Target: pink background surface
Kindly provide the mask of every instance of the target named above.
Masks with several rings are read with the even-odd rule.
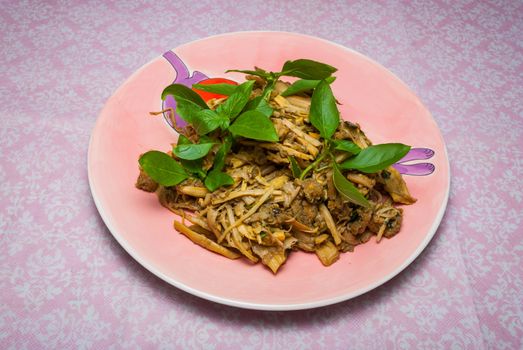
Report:
[[[359,348],[521,348],[523,344],[522,191],[523,163],[523,5],[519,2],[397,2],[360,3],[299,1],[279,2],[179,2],[171,4],[124,2],[112,4],[69,2],[4,4],[0,9],[0,82],[0,282],[0,347],[5,348],[230,348]],[[87,183],[86,156],[89,136],[101,108],[115,89],[140,66],[172,47],[206,36],[234,30],[290,30],[324,38],[357,50],[386,66],[406,82],[432,112],[447,142],[452,172],[451,198],[443,223],[425,252],[401,274],[378,289],[350,301],[319,309],[291,312],[263,312],[243,310],[215,304],[187,294],[158,279],[133,260],[112,237],[95,208]]]

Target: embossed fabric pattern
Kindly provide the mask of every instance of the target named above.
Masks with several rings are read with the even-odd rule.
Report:
[[[450,349],[523,349],[523,1],[354,1],[177,1],[167,2],[129,1],[71,1],[2,1],[0,15],[0,349],[120,348],[241,349]],[[87,153],[89,136],[104,102],[123,81],[146,62],[183,43],[210,35],[245,30],[283,30],[317,36],[357,50],[387,67],[410,86],[432,113],[446,141],[451,165],[451,192],[446,214],[433,240],[415,262],[388,283],[355,299],[323,308],[289,312],[262,312],[238,309],[202,300],[161,281],[133,260],[114,239],[98,214],[90,193],[87,176]]]

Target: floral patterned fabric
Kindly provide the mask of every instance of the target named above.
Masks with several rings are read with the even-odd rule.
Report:
[[[523,349],[523,3],[519,1],[359,1],[185,1],[157,2],[135,1],[110,2],[72,1],[2,1],[0,14],[0,348],[33,349],[55,348],[306,349],[396,349]],[[355,299],[325,308],[292,312],[261,312],[237,309],[202,300],[168,285],[140,266],[113,239],[94,206],[87,181],[86,156],[90,132],[106,99],[136,69],[169,49],[203,36],[241,30],[285,30],[318,36],[362,52],[392,70],[413,89],[432,112],[446,140],[451,163],[451,194],[445,217],[432,242],[414,263],[390,282]]]

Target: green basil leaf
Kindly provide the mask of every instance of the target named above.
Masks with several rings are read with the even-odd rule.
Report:
[[[324,139],[330,139],[336,130],[340,122],[339,112],[336,105],[336,100],[328,83],[323,80],[317,85],[314,91],[311,100],[310,112],[309,117],[312,124],[316,128]]]
[[[180,134],[178,138],[177,145],[185,145],[192,144],[192,143],[187,137],[182,134]]]
[[[387,168],[402,158],[407,154],[411,147],[400,143],[387,143],[383,144],[373,145],[363,149],[355,156],[347,160],[339,166],[343,169],[355,169],[367,173],[374,173]]]
[[[251,110],[256,110],[256,109],[261,101],[262,100],[262,96],[258,96],[248,101],[244,108],[244,111]]]
[[[163,152],[153,150],[145,153],[139,158],[140,167],[155,181],[161,185],[166,186],[174,186],[188,178],[188,174],[180,164],[167,154]]]
[[[192,160],[180,159],[181,165],[190,173],[202,179],[206,177],[206,172],[203,168],[203,158]],[[179,135],[177,146],[184,145],[192,145],[192,143],[187,137],[183,135]]]
[[[203,168],[203,158],[192,160],[180,159],[180,162],[185,169],[187,171],[193,175],[199,177],[200,179],[204,179],[206,175],[206,171]]]
[[[217,144],[217,142],[215,142],[215,140],[210,137],[206,135],[202,135],[204,136],[201,136],[198,143],[212,143]]]
[[[167,95],[172,95],[176,101],[176,113],[184,120],[192,124],[196,114],[204,109],[208,109],[207,105],[201,97],[195,92],[191,89],[183,85],[179,84],[172,84],[165,88],[162,94],[162,98],[164,101]]]
[[[246,105],[244,109],[245,111],[252,110],[256,110],[260,112],[266,116],[266,117],[270,117],[272,115],[273,111],[273,110],[268,103],[263,97],[264,96],[258,96],[253,99],[249,101]]]
[[[223,95],[230,96],[235,90],[237,86],[232,84],[222,83],[219,83],[215,84],[194,84],[192,87],[197,90]]]
[[[314,89],[318,84],[321,80],[311,80],[301,79],[296,81],[291,85],[284,91],[280,94],[284,97],[294,95],[303,92],[307,92]],[[331,84],[336,78],[331,76],[325,79],[327,83]]]
[[[227,127],[229,122],[228,118],[220,114],[213,110],[205,109],[200,111],[194,115],[192,120],[192,124],[199,136],[200,135],[204,135],[209,133],[213,131],[219,127]]]
[[[182,99],[175,97],[176,103],[176,112],[181,118],[187,122],[192,124],[193,119],[196,114],[202,110],[198,105],[192,103]]]
[[[333,183],[339,193],[346,199],[358,205],[368,208],[370,207],[370,203],[368,201],[357,189],[353,184],[342,175],[340,171],[336,165],[334,165],[333,170]]]
[[[266,99],[262,98],[261,99],[255,110],[259,111],[260,112],[267,117],[269,117],[271,116],[273,112],[273,108],[269,105]]]
[[[176,99],[177,103],[179,99],[190,102],[201,107],[203,109],[207,109],[209,108],[203,99],[195,92],[191,89],[184,85],[178,84],[173,84],[166,87],[163,91],[161,97],[164,101],[167,95],[172,95]]]
[[[233,94],[230,95],[223,103],[218,106],[217,111],[219,113],[227,116],[231,120],[237,117],[243,109],[249,100],[253,87],[254,81],[247,81],[237,86]]]
[[[302,170],[299,166],[295,158],[293,157],[289,157],[290,165],[292,173],[294,178],[300,178],[301,174],[302,174]]]
[[[337,69],[327,64],[307,59],[297,59],[299,60],[290,61],[286,61],[282,69],[281,75],[297,77],[302,79],[313,80],[322,80],[327,78],[331,76]]]
[[[252,111],[247,111],[241,114],[229,128],[229,131],[236,136],[242,136],[251,139],[263,141],[276,142],[279,140],[277,133],[273,124],[269,118],[259,111],[254,110]]]
[[[246,74],[253,75],[261,77],[265,79],[269,79],[272,78],[272,74],[271,73],[259,68],[254,69],[256,70],[237,70],[235,69],[231,70],[227,70],[226,73],[231,72],[237,72]]]
[[[361,150],[362,149],[353,142],[348,140],[333,140],[334,145],[336,150],[338,150],[350,153],[354,155],[354,154],[358,154]]]
[[[204,181],[204,183],[207,189],[212,192],[219,188],[219,187],[227,185],[233,185],[234,183],[234,179],[229,175],[217,169],[212,169],[208,174]]]
[[[205,142],[207,143],[191,144],[186,144],[178,145],[173,149],[173,153],[178,157],[182,159],[191,160],[198,159],[202,158],[207,155],[215,143],[211,142]]]
[[[232,138],[229,133],[225,138],[224,137],[223,143],[219,148],[216,154],[214,159],[213,170],[222,170],[225,164],[225,158],[226,156],[229,152],[232,145]]]

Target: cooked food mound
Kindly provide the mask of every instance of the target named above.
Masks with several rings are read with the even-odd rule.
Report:
[[[174,222],[175,229],[202,247],[231,259],[243,257],[254,263],[261,262],[275,274],[283,265],[291,252],[299,250],[316,254],[323,265],[328,266],[337,261],[341,252],[353,251],[355,246],[372,240],[378,243],[383,237],[391,238],[401,230],[403,210],[395,204],[411,204],[415,202],[400,174],[391,166],[408,152],[411,147],[398,143],[373,145],[357,123],[341,120],[331,88],[336,69],[323,63],[302,59],[285,63],[281,72],[268,72],[258,68],[252,71],[236,71],[246,73],[246,82],[239,85],[194,85],[192,89],[176,84],[167,87],[161,97],[172,95],[177,103],[176,112],[186,123],[177,123],[174,109],[163,110],[181,136],[168,152],[149,151],[140,156],[140,173],[135,187],[156,194],[161,204],[181,217]],[[199,89],[224,96],[204,101],[198,93]],[[293,84],[282,81],[283,76],[297,78]]]

